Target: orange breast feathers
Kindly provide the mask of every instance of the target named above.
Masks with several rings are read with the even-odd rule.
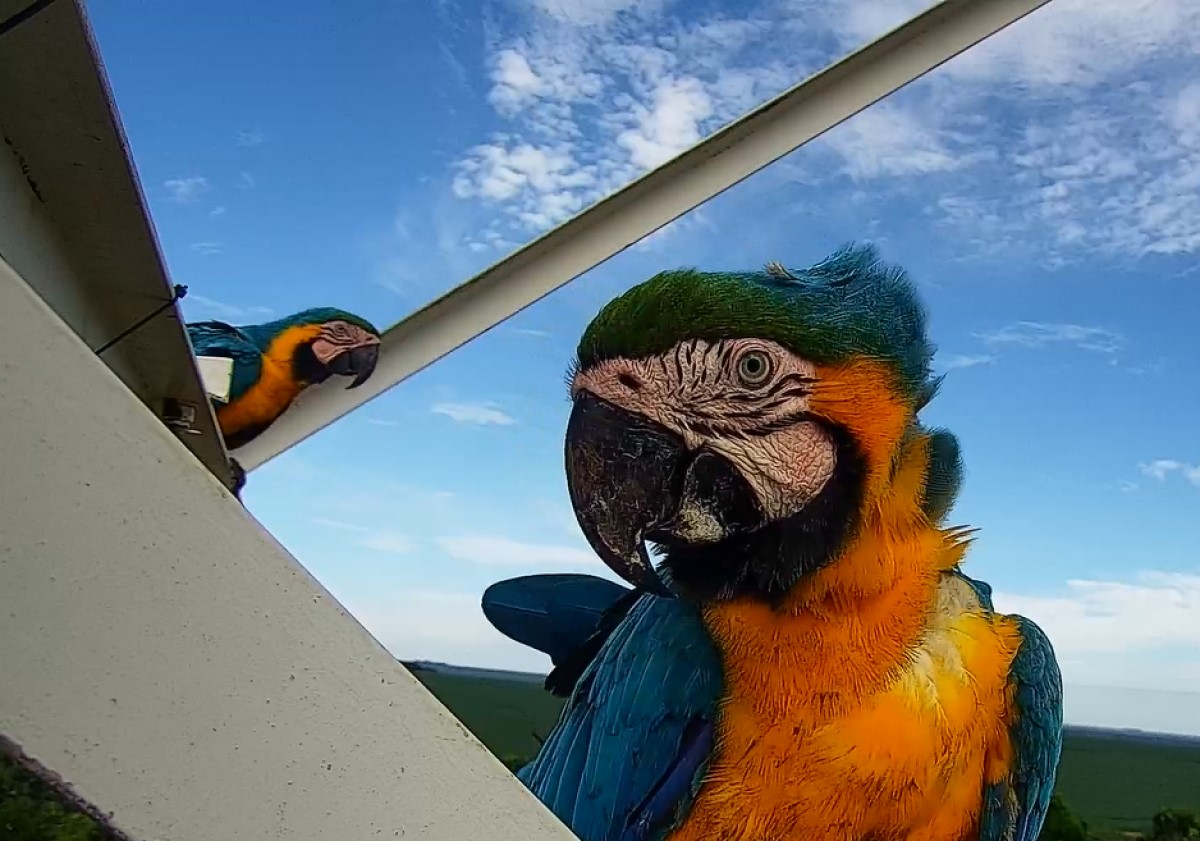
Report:
[[[297,381],[293,373],[292,360],[297,346],[320,335],[321,325],[306,325],[286,328],[272,341],[263,355],[261,373],[258,381],[241,396],[217,409],[217,420],[226,438],[243,430],[266,426],[275,421],[290,405],[307,384]]]
[[[968,541],[964,530],[937,528],[921,514],[919,500],[928,455],[926,439],[918,437],[899,445],[912,413],[886,405],[889,395],[865,393],[879,374],[859,367],[834,378],[834,399],[877,425],[871,434],[852,425],[867,460],[868,487],[858,536],[837,560],[799,586],[778,609],[746,598],[706,608],[705,623],[722,654],[726,680],[713,758],[699,794],[671,841],[856,841],[874,837],[920,841],[959,841],[976,831],[984,786],[1003,777],[1011,766],[1009,665],[1020,642],[1015,626],[985,611],[966,582],[949,572],[961,561]],[[879,458],[887,447],[900,458]]]

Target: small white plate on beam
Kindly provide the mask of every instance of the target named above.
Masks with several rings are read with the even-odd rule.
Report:
[[[223,403],[228,403],[232,384],[233,368],[233,360],[226,357],[197,356],[200,376],[207,394],[212,398]]]

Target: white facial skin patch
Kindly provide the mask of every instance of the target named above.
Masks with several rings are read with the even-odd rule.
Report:
[[[379,344],[379,339],[360,327],[341,321],[333,321],[326,325],[321,334],[312,344],[313,354],[321,364],[327,365],[335,358],[349,349]]]
[[[663,354],[646,358],[606,360],[576,374],[571,385],[573,395],[582,389],[618,407],[638,414],[680,435],[690,450],[707,449],[728,459],[751,485],[766,516],[775,520],[799,511],[823,489],[834,473],[836,446],[827,431],[807,416],[817,367],[774,342],[752,339],[739,339],[710,342],[698,339],[682,342]]]

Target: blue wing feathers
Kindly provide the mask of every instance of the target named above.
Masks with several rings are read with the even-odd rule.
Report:
[[[205,321],[187,324],[186,329],[195,354],[199,356],[219,356],[234,359],[234,367],[230,395],[232,401],[242,396],[260,379],[262,371],[262,353],[246,334],[237,328],[220,321]]]
[[[994,613],[994,607],[992,599],[992,589],[991,585],[981,580],[974,579],[962,572],[961,569],[955,568],[946,573],[964,581],[972,590],[982,605],[988,613]]]
[[[543,574],[514,578],[491,585],[482,596],[482,610],[492,625],[509,638],[547,654],[555,666],[560,665],[566,657],[595,631],[605,611],[628,592],[627,588],[603,578],[580,574]]]
[[[572,691],[557,726],[535,760],[518,774],[528,787],[584,841],[659,841],[670,828],[670,821],[689,800],[708,755],[703,734],[714,718],[721,685],[720,661],[695,609],[677,600],[643,595],[605,642]]]
[[[711,755],[714,737],[714,723],[712,718],[697,718],[688,722],[684,732],[677,761],[645,803],[634,811],[626,821],[627,828],[620,841],[645,841],[655,829],[668,826],[679,812],[680,807],[693,796],[695,785]]]
[[[1050,641],[1035,623],[1023,617],[1015,616],[1023,640],[1012,664],[1010,677],[1014,685],[1016,718],[1010,730],[1014,755],[1012,772],[1006,784],[991,787],[985,793],[983,814],[981,820],[981,841],[1036,841],[1041,831],[1053,792],[1062,746],[1062,690],[1061,675]]]
[[[1053,792],[1058,764],[1061,756],[1063,719],[1061,674],[1050,642],[1038,626],[1024,617],[1018,617],[1023,641],[1013,664],[1013,677],[1017,688],[1016,695],[1019,718],[1015,726],[1014,743],[1016,758],[1014,782],[1022,812],[1014,837],[1015,841],[1035,841],[1042,828]]]

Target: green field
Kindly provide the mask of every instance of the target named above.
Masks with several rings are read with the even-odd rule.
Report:
[[[544,738],[556,721],[563,702],[542,689],[540,684],[515,680],[487,679],[440,674],[432,671],[414,670],[414,675],[455,714],[458,719],[502,760],[519,759],[533,756],[539,748],[538,738]]]
[[[1094,833],[1146,831],[1152,814],[1166,808],[1200,810],[1200,745],[1145,743],[1124,738],[1067,732],[1058,778],[1058,787],[1073,810],[1083,818]]]
[[[1086,821],[1092,833],[1099,837],[1114,837],[1123,832],[1147,832],[1152,815],[1166,808],[1200,810],[1200,745],[1142,742],[1121,734],[1107,735],[1068,731],[1059,773],[1059,789],[1072,810]],[[483,743],[508,763],[534,755],[538,747],[537,737],[545,737],[556,721],[561,702],[544,691],[538,683],[515,680],[470,677],[419,670],[413,672]]]

